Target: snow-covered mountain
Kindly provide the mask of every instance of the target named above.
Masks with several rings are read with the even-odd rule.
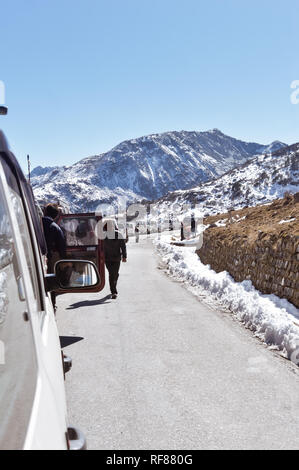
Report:
[[[99,203],[130,202],[144,199],[151,200],[159,198],[171,191],[190,188],[219,176],[235,167],[244,163],[255,155],[271,152],[287,145],[277,141],[268,146],[255,143],[248,143],[225,135],[220,131],[216,129],[206,132],[171,132],[151,135],[123,142],[107,153],[86,158],[71,166],[67,167],[43,168],[39,167],[32,172],[32,183],[37,200],[42,203],[54,200],[61,200],[70,206],[72,210],[94,210]]]
[[[39,166],[35,168],[34,168],[31,173],[31,177],[34,178],[48,174],[59,168],[58,166],[54,167],[45,167]]]
[[[299,143],[283,148],[272,154],[259,155],[241,166],[230,171],[218,178],[187,191],[179,191],[173,192],[162,198],[156,202],[155,207],[163,214],[175,212],[175,207],[181,207],[185,204],[197,205],[197,212],[206,215],[211,215],[225,212],[230,208],[238,209],[247,206],[254,206],[258,204],[266,203],[278,198],[282,198],[286,192],[294,193],[299,192]]]

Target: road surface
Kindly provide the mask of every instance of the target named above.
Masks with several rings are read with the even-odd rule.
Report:
[[[70,423],[85,431],[89,449],[122,450],[129,449],[181,449],[299,449],[299,369],[269,350],[229,315],[215,311],[200,302],[181,285],[171,280],[159,267],[159,260],[150,242],[132,243],[128,243],[128,263],[122,265],[119,286],[119,299],[110,300],[108,286],[100,294],[63,296],[58,298],[58,324],[65,352],[73,357],[73,369],[67,376],[67,393]]]

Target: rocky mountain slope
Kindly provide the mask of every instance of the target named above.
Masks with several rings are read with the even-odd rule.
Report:
[[[94,210],[101,203],[113,204],[117,201],[122,203],[145,199],[150,200],[159,198],[171,191],[190,188],[220,176],[239,165],[243,164],[255,155],[271,152],[287,146],[280,142],[274,142],[268,146],[255,143],[247,143],[225,135],[220,130],[215,129],[207,132],[173,132],[151,135],[123,142],[109,152],[84,159],[70,167],[36,168],[32,173],[32,183],[37,200],[42,204],[54,200],[61,200],[70,206],[71,210]]]
[[[285,147],[271,154],[259,155],[241,166],[230,171],[218,178],[187,191],[178,191],[171,193],[157,201],[155,205],[158,210],[162,213],[173,212],[176,206],[182,207],[185,204],[197,205],[197,212],[205,215],[209,215],[225,212],[231,208],[238,209],[247,206],[253,206],[273,201],[274,200],[283,197],[286,192],[295,193],[299,191],[299,143]]]

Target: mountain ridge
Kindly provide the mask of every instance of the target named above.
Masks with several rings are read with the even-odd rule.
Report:
[[[287,146],[283,142],[275,141],[268,145],[242,141],[226,135],[217,129],[208,131],[176,131],[150,135],[122,142],[109,151],[102,154],[86,157],[73,165],[60,167],[35,168],[32,173],[32,183],[34,191],[39,202],[43,203],[54,198],[64,200],[74,210],[93,210],[101,203],[109,204],[118,202],[123,204],[126,198],[131,202],[146,199],[157,199],[172,191],[180,189],[188,189],[219,176],[237,166],[244,163],[257,154],[267,153]]]
[[[257,156],[241,165],[210,181],[185,191],[181,190],[170,193],[154,202],[155,206],[163,213],[169,212],[177,205],[181,206],[185,204],[197,205],[198,211],[207,217],[218,213],[222,213],[233,208],[237,210],[247,206],[254,206],[260,204],[270,203],[274,200],[282,198],[287,192],[294,193],[299,192],[299,142],[290,146],[282,148],[271,154],[266,154]]]

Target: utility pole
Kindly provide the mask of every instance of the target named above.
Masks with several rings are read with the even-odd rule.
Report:
[[[31,174],[30,176],[31,170],[30,157],[28,154],[27,156],[28,171],[28,175],[29,183],[31,183]]]

